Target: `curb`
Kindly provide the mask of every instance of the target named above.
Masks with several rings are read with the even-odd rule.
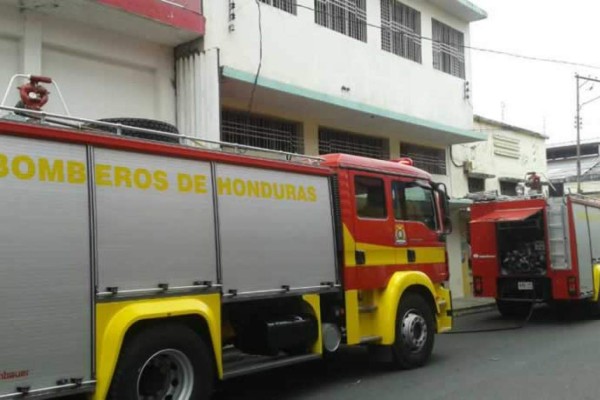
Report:
[[[489,304],[485,304],[468,307],[467,308],[455,309],[453,311],[453,317],[457,317],[475,314],[496,310],[497,308],[495,303],[491,303]]]

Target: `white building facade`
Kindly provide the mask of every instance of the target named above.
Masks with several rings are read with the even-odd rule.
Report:
[[[286,0],[226,0],[205,3],[205,14],[209,22],[202,46],[205,55],[218,50],[218,62],[221,72],[218,98],[223,108],[231,112],[224,116],[225,128],[240,121],[233,111],[251,112],[266,117],[277,117],[298,125],[301,147],[296,149],[317,155],[326,143],[326,129],[378,138],[374,142],[357,143],[358,147],[372,148],[373,156],[384,158],[401,156],[400,142],[427,144],[444,150],[448,144],[476,140],[481,137],[471,132],[472,110],[468,95],[471,72],[469,54],[463,46],[470,44],[469,23],[485,17],[485,13],[467,1],[461,0],[429,1],[419,0]],[[349,138],[331,133],[329,143]],[[434,36],[448,44],[431,41]],[[216,135],[211,129],[206,135]]]
[[[167,2],[156,0],[8,0],[0,2],[0,86],[3,91],[14,73],[49,76],[57,82],[72,115],[87,118],[132,117],[153,119],[176,123],[176,104],[177,88],[175,84],[175,47],[200,37],[204,34],[205,19],[202,15],[201,0],[179,0]],[[65,113],[55,93],[44,110],[52,112]],[[13,87],[7,105],[13,106],[18,100],[17,89]]]

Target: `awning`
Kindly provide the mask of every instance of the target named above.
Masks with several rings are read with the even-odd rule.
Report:
[[[496,210],[471,221],[471,223],[484,222],[501,222],[522,221],[530,217],[538,212],[542,210],[542,207],[536,207],[534,208],[512,209],[500,210]]]

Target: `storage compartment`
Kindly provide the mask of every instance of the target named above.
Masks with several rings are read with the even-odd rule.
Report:
[[[546,246],[543,213],[540,211],[521,221],[497,222],[497,233],[500,276],[519,275],[537,276],[546,275],[547,271]]]

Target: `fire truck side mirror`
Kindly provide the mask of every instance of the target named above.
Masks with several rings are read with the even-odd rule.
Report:
[[[442,230],[443,234],[447,235],[452,232],[452,222],[450,216],[449,196],[446,185],[443,183],[433,183],[434,190],[438,193],[438,198],[440,202],[440,208],[443,214],[441,220],[443,225]]]

